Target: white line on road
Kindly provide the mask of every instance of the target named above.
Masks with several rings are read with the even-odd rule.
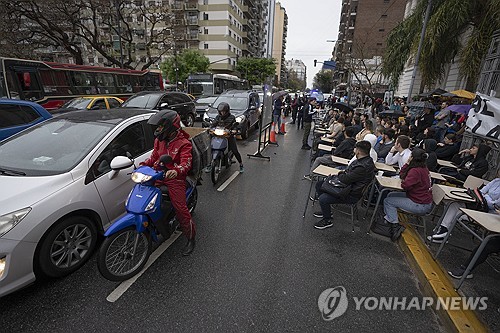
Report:
[[[168,247],[173,244],[178,237],[183,233],[180,232],[175,232],[169,239],[165,241],[152,253],[145,266],[138,274],[129,279],[124,281],[110,294],[107,296],[106,300],[110,302],[114,302],[120,298],[145,271],[149,268]]]
[[[236,171],[233,175],[222,184],[217,190],[218,191],[222,191],[238,176],[240,172],[238,171]]]

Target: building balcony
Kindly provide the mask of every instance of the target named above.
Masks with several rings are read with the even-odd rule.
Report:
[[[199,25],[199,21],[198,17],[188,17],[187,20],[187,25],[195,25],[195,26]]]
[[[184,9],[184,8],[183,4],[177,3],[173,3],[170,5],[170,9],[173,11],[183,11]]]
[[[191,2],[193,3],[188,3],[184,4],[184,9],[188,11],[199,11],[199,6],[197,2]]]

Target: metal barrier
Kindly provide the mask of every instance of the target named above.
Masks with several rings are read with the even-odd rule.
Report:
[[[247,154],[248,157],[262,158],[265,159],[270,160],[270,158],[271,157],[262,155],[262,152],[267,146],[272,145],[278,146],[279,145],[275,142],[271,142],[270,140],[270,136],[271,130],[273,130],[272,126],[272,122],[269,123],[264,126],[262,126],[262,117],[260,121],[259,132],[259,136],[258,151],[254,154]]]

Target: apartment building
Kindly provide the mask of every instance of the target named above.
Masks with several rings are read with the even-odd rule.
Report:
[[[298,79],[304,81],[306,80],[306,66],[303,62],[302,60],[296,59],[292,59],[290,60],[286,60],[285,62],[285,66],[288,71],[292,71],[293,70],[296,74]]]
[[[278,1],[275,5],[274,23],[273,38],[272,57],[276,60],[276,81],[278,84],[283,81],[286,75],[285,64],[286,46],[286,42],[288,26],[288,17],[285,8]]]

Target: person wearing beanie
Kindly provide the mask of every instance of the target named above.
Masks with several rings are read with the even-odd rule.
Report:
[[[442,168],[441,173],[454,177],[461,181],[465,181],[469,175],[474,176],[478,178],[482,178],[489,168],[488,163],[486,157],[491,149],[492,148],[485,144],[474,144],[471,148],[460,151],[459,154],[470,154],[463,159],[460,165],[458,165],[457,169],[449,168]]]
[[[437,169],[437,164],[438,166],[436,153],[435,151],[437,147],[437,141],[433,139],[425,139],[423,143],[423,145],[422,149],[423,149],[427,152],[429,156],[426,163],[429,170],[430,171],[435,172]]]

